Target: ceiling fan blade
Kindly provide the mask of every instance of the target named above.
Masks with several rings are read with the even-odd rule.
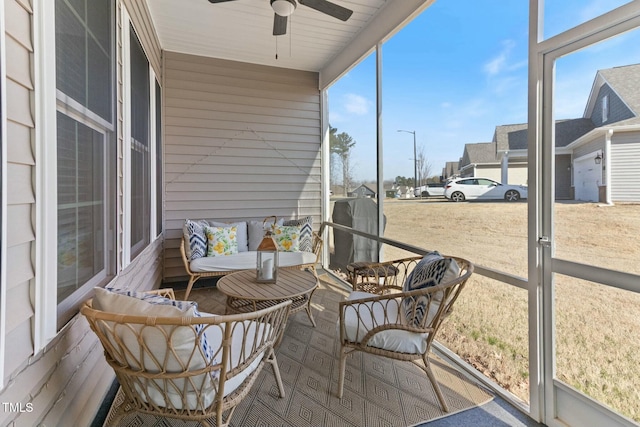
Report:
[[[274,17],[273,34],[275,36],[282,35],[286,34],[287,26],[287,17],[284,17],[274,13]]]
[[[346,22],[354,12],[351,10],[325,0],[298,0],[299,3],[336,18]]]

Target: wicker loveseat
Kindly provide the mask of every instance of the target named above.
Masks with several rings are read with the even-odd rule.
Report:
[[[290,268],[309,269],[316,273],[315,267],[319,260],[322,244],[322,240],[317,232],[311,231],[311,219],[277,221],[274,216],[258,221],[244,221],[232,223],[222,223],[213,221],[198,220],[194,221],[186,220],[180,245],[180,251],[184,267],[189,279],[185,295],[186,301],[195,282],[201,278],[220,277],[236,271],[256,269],[257,253],[255,249],[263,237],[266,226],[279,225],[286,227],[290,224],[300,224],[300,242],[298,250],[283,251],[279,253],[279,268]],[[196,228],[210,226],[222,228],[236,226],[238,251],[231,254],[225,254],[218,256],[194,256],[194,246],[203,244],[198,236]],[[205,246],[208,238],[203,237]]]
[[[101,342],[107,362],[114,370],[126,398],[111,424],[116,425],[122,417],[133,411],[186,420],[195,420],[205,425],[227,426],[235,408],[247,394],[265,363],[271,364],[280,395],[285,395],[273,347],[279,343],[283,333],[291,302],[287,301],[266,309],[244,314],[230,315],[198,314],[194,303],[175,300],[172,289],[168,289],[134,296],[96,288],[96,297],[86,302],[80,310]],[[110,307],[112,311],[97,309],[102,306]]]

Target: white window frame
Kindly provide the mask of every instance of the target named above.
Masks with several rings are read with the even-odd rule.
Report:
[[[47,343],[57,335],[60,309],[78,303],[77,299],[70,298],[67,304],[58,305],[58,277],[57,266],[58,238],[57,215],[58,210],[57,173],[57,113],[62,112],[73,119],[79,118],[76,112],[84,112],[86,116],[81,122],[92,129],[102,133],[107,129],[112,128],[115,135],[116,121],[114,116],[112,124],[107,122],[96,114],[86,111],[86,108],[57,90],[56,75],[56,53],[55,0],[34,0],[34,71],[35,115],[36,119],[35,132],[35,188],[38,204],[35,214],[35,273],[34,284],[35,300],[33,340],[35,352],[45,347]],[[84,285],[88,287],[104,280],[113,268],[110,261],[105,266],[105,272],[96,276]],[[109,249],[108,242],[114,237],[106,235],[105,244],[105,257]],[[110,224],[111,218],[105,216],[106,225]],[[62,104],[72,106],[66,110]],[[109,233],[110,227],[106,227],[105,233]]]
[[[47,0],[34,0],[34,44],[35,92],[36,100],[35,105],[37,122],[35,130],[36,179],[35,184],[39,202],[36,212],[36,238],[34,337],[34,351],[42,349],[57,334],[57,256],[51,256],[57,253],[57,161],[56,89],[55,24],[55,1]]]
[[[7,152],[6,143],[7,139],[6,128],[6,77],[6,56],[4,0],[0,0],[0,101],[0,148],[1,152],[0,171],[1,194],[0,203],[0,318],[0,390],[4,389],[4,375],[6,344],[6,290],[7,286],[6,275],[6,256],[7,246],[6,242],[7,234],[6,210],[7,206]]]
[[[123,157],[124,179],[123,193],[124,215],[124,224],[121,269],[124,270],[131,262],[131,196],[132,192],[131,187],[131,108],[131,88],[130,33],[131,23],[130,16],[124,5],[121,9],[121,36],[123,65],[122,82],[123,106]]]
[[[123,122],[124,126],[123,133],[124,189],[123,195],[124,211],[124,224],[122,266],[123,271],[133,260],[131,254],[132,206],[131,202],[132,190],[131,186],[132,168],[131,163],[132,159],[131,152],[132,147],[131,118],[131,65],[130,56],[131,52],[130,39],[131,28],[135,28],[126,7],[122,7],[121,24],[121,31],[123,67]],[[150,92],[149,103],[150,108],[149,139],[149,174],[150,186],[149,204],[150,216],[149,227],[150,245],[160,236],[156,231],[156,227],[158,219],[156,215],[156,193],[157,187],[155,156],[157,148],[156,130],[155,126],[156,122],[155,109],[155,84],[157,77],[149,60],[149,84]]]
[[[538,41],[542,30],[542,11],[538,9],[539,0],[532,0],[530,4],[529,89],[529,206],[528,214],[529,246],[529,308],[530,388],[531,416],[552,427],[568,425],[588,425],[631,426],[636,424],[555,378],[555,333],[554,314],[555,308],[553,282],[554,274],[561,274],[640,293],[640,288],[632,275],[561,259],[554,256],[554,166],[555,148],[553,142],[554,125],[553,114],[555,63],[557,59],[633,29],[640,28],[640,2],[631,2],[546,40]]]
[[[150,227],[149,234],[151,243],[158,237],[156,229],[158,219],[156,215],[157,187],[157,178],[156,155],[159,148],[157,145],[157,139],[156,126],[157,122],[156,113],[156,75],[150,63],[149,66],[150,114],[149,132],[150,146],[149,173],[150,171],[150,195],[149,199],[150,205]]]
[[[158,131],[157,122],[159,113],[161,119],[164,110],[162,100],[163,88],[160,80],[155,74],[151,66],[151,72],[155,77],[152,82],[154,100],[152,104],[153,112],[152,116],[153,120],[153,127],[154,137],[153,144],[155,156],[153,160],[154,166],[154,178],[152,182],[152,189],[153,193],[156,198],[154,204],[152,204],[153,220],[155,223],[155,228],[152,224],[152,241],[161,237],[164,233],[164,207],[163,203],[164,187],[164,166],[159,172],[157,169],[157,156],[160,152],[160,159],[163,164],[165,159],[163,148],[164,135],[162,134],[164,121],[160,121],[160,144],[158,144]],[[156,83],[160,92],[160,100],[156,96]],[[160,216],[157,215],[158,209],[158,202],[160,205]],[[158,191],[160,194],[160,200],[157,199]],[[159,102],[159,112],[156,105]],[[160,230],[158,233],[158,226],[160,226]]]
[[[603,123],[607,121],[608,120],[609,104],[609,97],[608,95],[604,95],[602,99],[602,121]]]

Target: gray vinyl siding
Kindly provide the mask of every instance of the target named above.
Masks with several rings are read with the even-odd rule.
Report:
[[[595,158],[595,152],[599,150],[603,150],[605,144],[604,137],[600,135],[593,140],[586,143],[575,148],[573,152],[573,159],[576,159],[588,154],[594,153]]]
[[[37,123],[34,113],[35,91],[33,79],[34,59],[40,57],[33,47],[33,12],[30,0],[5,0],[6,48],[7,79],[5,83],[7,104],[7,159],[8,205],[6,211],[8,225],[7,242],[7,312],[0,315],[4,317],[6,328],[4,339],[7,344],[4,356],[5,387],[0,390],[0,402],[32,403],[33,412],[18,412],[0,411],[0,426],[89,426],[115,377],[113,371],[106,363],[101,346],[85,320],[78,314],[42,349],[34,349],[33,335],[35,314],[39,311],[32,301],[34,291],[36,244],[37,236],[34,222],[39,201],[33,185],[37,163],[45,160],[34,158],[36,143],[34,130]],[[162,278],[163,240],[157,238],[125,270],[118,273],[108,286],[145,290],[158,286]],[[160,57],[159,42],[153,33],[145,2],[126,0],[133,5],[130,11],[132,22],[138,31],[151,63],[160,76]],[[117,166],[119,171],[124,170],[122,162],[122,88],[119,86],[118,124],[119,162]],[[122,195],[120,190],[118,229],[122,229]],[[117,188],[124,187],[124,176],[119,172]],[[122,67],[122,53],[118,52],[118,66]],[[119,73],[118,84],[123,82]],[[117,11],[123,6],[118,2]],[[56,287],[55,283],[45,284]]]
[[[171,280],[186,277],[178,249],[184,219],[217,219],[222,221],[260,219],[270,215],[286,218],[312,216],[317,230],[321,216],[321,112],[317,73],[290,70],[168,52],[164,52],[165,160],[165,279]]]
[[[611,197],[613,202],[640,202],[640,170],[638,166],[638,159],[640,159],[640,132],[626,132],[613,135],[611,146]]]
[[[623,120],[635,117],[635,115],[611,87],[607,83],[600,88],[592,114],[591,119],[597,128],[606,124],[611,124]],[[603,112],[602,104],[604,96],[608,96],[608,113],[607,120],[603,120],[602,112]]]
[[[32,29],[31,25],[33,12],[29,2],[21,2],[14,0],[5,0],[5,21],[6,55],[15,55],[17,60],[7,59],[7,74],[5,82],[7,106],[6,116],[7,120],[7,225],[7,272],[6,313],[0,313],[4,318],[6,329],[5,333],[6,351],[4,358],[5,385],[9,382],[13,372],[25,365],[28,359],[33,353],[33,341],[31,335],[31,327],[34,311],[30,298],[30,291],[35,272],[32,254],[35,243],[35,230],[32,222],[35,206],[35,192],[31,178],[34,172],[35,160],[32,149],[31,137],[35,125],[34,121],[32,99],[34,84],[31,70],[33,57]],[[4,425],[2,420],[5,415],[0,411],[0,424]]]

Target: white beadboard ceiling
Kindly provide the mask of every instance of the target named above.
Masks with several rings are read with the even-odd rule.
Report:
[[[273,11],[268,0],[238,0],[214,4],[206,0],[146,0],[163,50],[301,70],[321,72],[339,56],[351,51],[343,60],[354,62],[379,42],[402,26],[434,0],[331,0],[337,4],[353,10],[353,15],[346,23],[300,4],[289,18],[289,27],[286,35],[276,37],[272,35],[273,25]],[[333,71],[334,75],[342,71]]]

